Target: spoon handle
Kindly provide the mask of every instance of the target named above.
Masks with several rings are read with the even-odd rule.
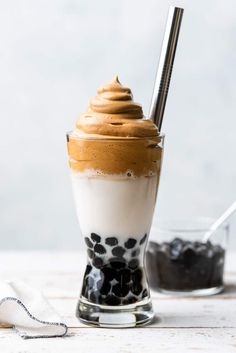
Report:
[[[203,242],[207,242],[214,232],[236,211],[236,200],[216,221],[212,224],[208,231],[204,234],[203,241]]]

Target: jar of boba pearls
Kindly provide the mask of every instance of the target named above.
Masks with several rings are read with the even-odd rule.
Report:
[[[214,220],[204,218],[190,221],[188,220],[176,220],[160,222],[158,227],[153,227],[150,236],[150,240],[147,247],[146,256],[146,267],[149,284],[152,289],[168,295],[184,295],[203,296],[216,294],[222,292],[224,288],[223,278],[226,246],[229,232],[229,224],[225,224],[219,228],[206,243],[203,238],[213,221]]]

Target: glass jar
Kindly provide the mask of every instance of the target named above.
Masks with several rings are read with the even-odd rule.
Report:
[[[146,254],[146,265],[149,284],[151,288],[165,294],[202,296],[211,295],[221,292],[224,288],[223,279],[225,252],[229,231],[229,224],[227,223],[220,227],[210,238],[206,243],[203,240],[204,235],[214,221],[211,219],[203,218],[191,221],[187,220],[174,220],[159,223],[158,228],[154,227],[152,228]]]

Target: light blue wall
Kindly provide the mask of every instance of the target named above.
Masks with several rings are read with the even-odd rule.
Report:
[[[143,104],[144,112],[148,111],[168,8],[174,1],[160,0],[112,0],[87,1],[77,0],[12,0],[6,1],[0,0],[0,114],[1,118],[0,141],[1,158],[0,163],[0,222],[1,248],[79,248],[80,242],[72,196],[67,162],[65,132],[73,127],[79,113],[84,111],[99,85],[105,83],[118,73],[121,81],[132,88],[136,100]],[[174,3],[185,8],[184,17],[163,128],[166,134],[166,149],[155,221],[159,218],[210,216],[215,217],[236,198],[236,165],[235,161],[236,143],[235,90],[236,74],[236,0],[195,0],[178,1]]]

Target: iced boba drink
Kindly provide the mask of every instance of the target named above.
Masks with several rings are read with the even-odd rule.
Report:
[[[156,127],[152,121],[144,118],[141,106],[133,101],[131,90],[123,86],[116,77],[112,82],[99,88],[96,97],[91,100],[88,110],[78,118],[75,129],[67,135],[69,159],[76,207],[81,231],[85,243],[87,254],[87,266],[85,270],[81,293],[77,309],[77,316],[84,322],[105,327],[119,327],[140,325],[150,321],[153,315],[146,276],[144,269],[144,253],[153,217],[160,174],[163,148],[163,137],[159,135]]]

